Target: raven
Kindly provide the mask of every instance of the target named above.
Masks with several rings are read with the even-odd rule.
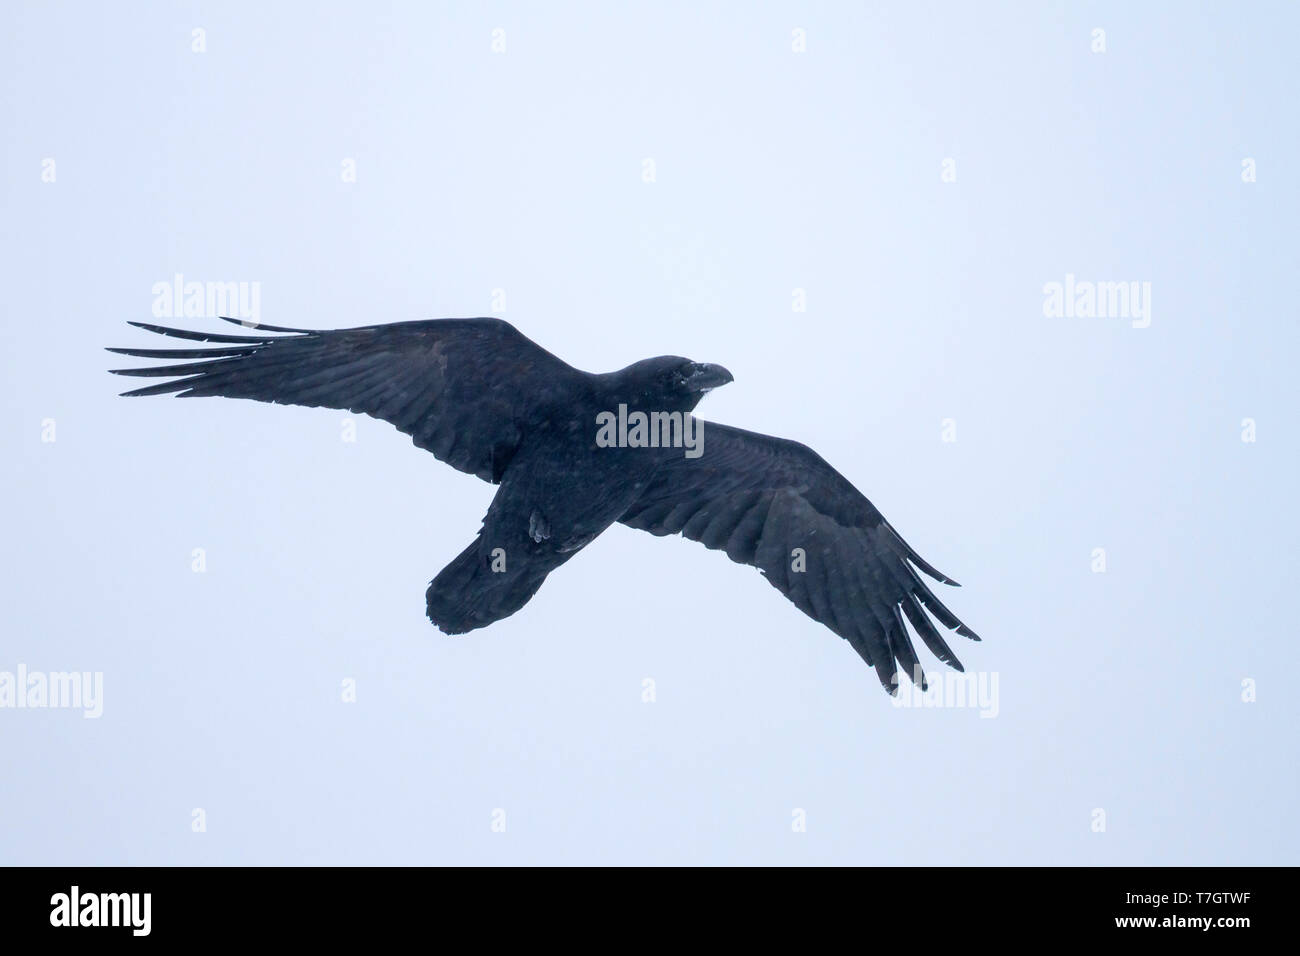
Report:
[[[593,374],[574,369],[497,317],[404,322],[335,330],[305,330],[258,324],[242,335],[197,332],[131,322],[144,330],[217,347],[168,349],[110,348],[111,353],[181,362],[112,371],[119,375],[169,378],[122,395],[218,396],[352,411],[389,422],[447,464],[499,486],[476,539],[433,579],[426,593],[427,617],[446,634],[461,634],[510,616],[527,602],[551,573],[615,522],[662,536],[679,533],[753,567],[802,611],[848,641],[892,695],[898,691],[898,665],[925,690],[925,679],[904,619],[936,657],[958,670],[964,669],[930,618],[975,641],[980,639],[938,599],[916,571],[951,586],[957,584],[922,559],[853,485],[804,444],[695,419],[691,413],[706,392],[733,380],[726,368],[673,356],[649,358],[612,373]]]

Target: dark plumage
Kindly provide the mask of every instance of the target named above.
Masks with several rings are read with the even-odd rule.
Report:
[[[169,378],[123,395],[218,396],[349,410],[389,422],[444,462],[499,486],[477,538],[432,581],[426,595],[429,619],[447,634],[464,633],[510,615],[526,604],[548,575],[616,521],[657,535],[680,534],[756,568],[801,610],[847,640],[893,694],[899,665],[924,687],[924,678],[905,620],[935,656],[959,670],[963,667],[929,617],[971,639],[979,639],[944,606],[916,572],[956,585],[920,558],[861,493],[812,450],[798,443],[693,419],[690,414],[705,392],[732,380],[726,369],[671,356],[645,360],[615,373],[592,374],[573,369],[497,318],[412,321],[324,332],[259,325],[240,335],[208,334],[131,322],[142,329],[217,347],[169,349],[110,348],[110,352],[177,363],[114,371],[118,374]],[[678,413],[681,424],[702,429],[702,451],[694,458],[681,447],[610,447],[598,437],[598,415],[617,415],[622,405],[627,413]]]

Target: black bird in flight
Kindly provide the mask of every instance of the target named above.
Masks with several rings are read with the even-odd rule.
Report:
[[[670,356],[647,359],[610,374],[590,374],[567,365],[498,318],[421,320],[320,332],[256,324],[249,335],[211,334],[130,322],[151,332],[217,347],[168,349],[113,348],[108,351],[142,358],[184,361],[113,372],[170,379],[123,395],[218,396],[352,411],[389,422],[445,463],[499,486],[477,538],[432,580],[426,594],[428,616],[444,633],[459,634],[490,624],[518,611],[554,571],[616,521],[660,536],[679,533],[755,568],[802,611],[845,639],[876,672],[887,692],[896,693],[898,664],[924,688],[924,677],[904,619],[936,657],[960,671],[962,666],[926,612],[957,634],[980,640],[938,599],[916,571],[956,586],[918,555],[853,485],[804,444],[696,419],[690,414],[706,392],[733,380],[726,368]]]

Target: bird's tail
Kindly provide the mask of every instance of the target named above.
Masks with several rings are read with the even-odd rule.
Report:
[[[434,578],[426,593],[427,615],[438,628],[448,634],[463,634],[509,616],[524,606],[538,590],[553,567],[549,562],[530,561],[506,554],[503,549],[484,549],[481,539],[477,539]]]

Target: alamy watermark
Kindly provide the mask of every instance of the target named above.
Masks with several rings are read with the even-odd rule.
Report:
[[[172,280],[155,282],[151,290],[153,296],[152,313],[155,318],[212,318],[225,317],[238,318],[246,324],[256,326],[260,321],[260,281],[187,281],[182,273],[176,273]]]
[[[596,415],[597,432],[596,441],[597,447],[662,448],[685,448],[685,458],[698,459],[703,454],[703,423],[688,413],[655,411],[647,413],[640,411],[629,412],[626,404],[619,404],[617,412],[603,411]]]
[[[1102,281],[1076,280],[1074,274],[1066,273],[1065,282],[1048,282],[1043,287],[1043,315],[1050,318],[1129,318],[1133,328],[1147,328],[1151,323],[1151,283],[1147,281]]]
[[[978,709],[981,718],[996,718],[999,713],[999,675],[997,671],[983,672],[945,672],[927,676],[928,689],[923,691],[918,682],[899,687],[899,693],[892,698],[892,705],[898,708],[939,709]]]
[[[67,893],[56,893],[50,897],[51,910],[49,920],[52,927],[114,927],[129,928],[134,936],[148,936],[151,931],[151,892],[96,893],[83,891],[75,883]]]
[[[84,718],[91,719],[99,718],[103,711],[103,672],[55,672],[29,671],[24,663],[18,663],[16,672],[0,671],[0,709],[82,709]]]

